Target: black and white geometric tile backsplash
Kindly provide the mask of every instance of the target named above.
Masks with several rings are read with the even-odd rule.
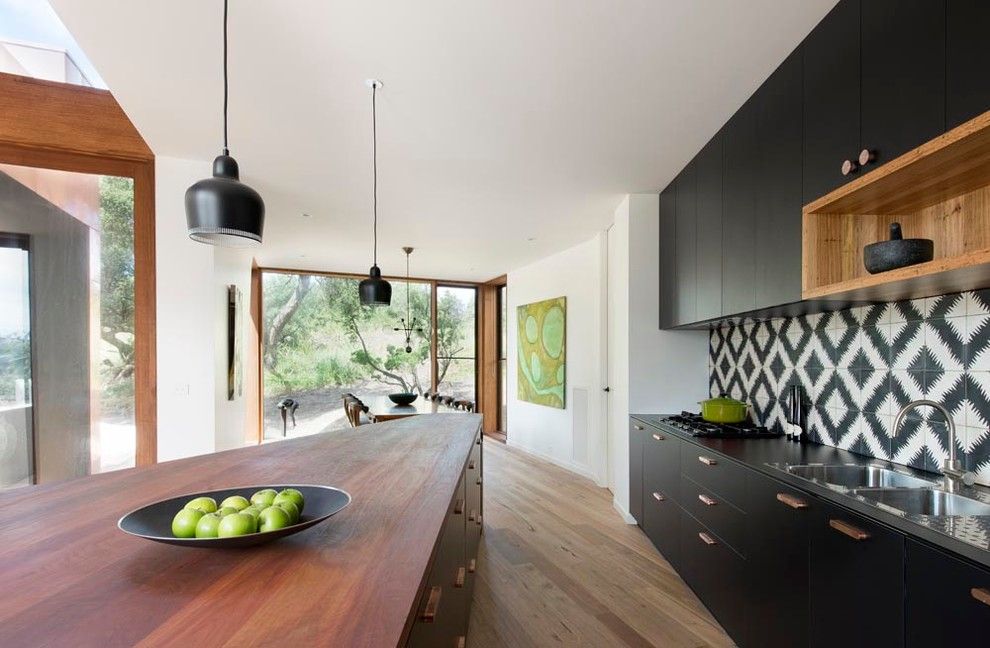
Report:
[[[852,308],[845,311],[722,326],[710,332],[709,367],[711,395],[727,394],[750,404],[753,419],[769,427],[780,427],[784,420],[784,409],[779,401],[790,384],[802,384],[809,407],[805,429],[814,441],[938,473],[947,453],[947,429],[939,414],[926,407],[913,411],[896,438],[891,435],[893,418],[904,403],[924,397],[942,403],[951,411],[957,430],[957,454],[967,469],[977,473],[979,483],[990,484],[990,289],[939,297]]]

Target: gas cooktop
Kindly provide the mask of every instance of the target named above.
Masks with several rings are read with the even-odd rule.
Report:
[[[705,421],[700,415],[684,411],[679,415],[673,415],[660,418],[660,422],[680,430],[687,432],[696,437],[719,438],[773,438],[782,436],[781,432],[775,432],[763,426],[757,426],[748,421],[736,424],[721,424]]]

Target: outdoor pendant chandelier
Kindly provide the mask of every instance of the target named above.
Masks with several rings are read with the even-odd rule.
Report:
[[[377,141],[376,118],[376,91],[383,85],[381,81],[374,79],[369,79],[366,83],[372,88],[373,146],[373,212],[374,216],[373,233],[373,265],[370,269],[368,277],[360,282],[359,287],[360,301],[362,305],[371,306],[386,306],[390,305],[392,289],[390,284],[382,278],[380,269],[377,264]]]
[[[423,333],[423,328],[418,325],[417,318],[411,316],[410,290],[409,271],[409,258],[414,249],[411,247],[404,247],[402,248],[406,256],[406,286],[407,316],[400,319],[402,326],[394,328],[395,331],[403,331],[405,334],[406,347],[405,348],[406,353],[412,353],[411,337],[413,332]]]
[[[185,192],[185,204],[189,237],[202,243],[232,247],[243,247],[261,245],[264,224],[264,202],[255,190],[239,181],[238,163],[229,154],[228,143],[227,110],[228,105],[227,30],[228,0],[224,0],[223,23],[223,141],[222,154],[213,161],[213,177],[198,181]]]

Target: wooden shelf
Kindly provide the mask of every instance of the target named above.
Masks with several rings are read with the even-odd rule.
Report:
[[[804,206],[803,215],[802,296],[804,300],[891,301],[990,287],[990,111]],[[863,246],[887,238],[889,224],[900,221],[906,238],[931,238],[935,244],[934,261],[875,275],[868,274],[863,263]]]

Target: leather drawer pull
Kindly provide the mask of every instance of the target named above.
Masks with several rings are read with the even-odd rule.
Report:
[[[717,461],[708,457],[701,455],[703,456],[698,456],[698,461],[708,466],[713,466],[717,464]]]
[[[437,612],[442,592],[441,586],[433,586],[430,591],[426,605],[421,616],[421,620],[426,623],[433,623],[436,619]]]
[[[973,598],[982,603],[986,605],[990,606],[990,590],[983,588],[977,588],[973,587],[970,592]]]
[[[460,567],[457,572],[454,584],[456,588],[463,588],[465,581],[465,575],[466,571],[464,567]]]
[[[466,644],[466,638],[463,636],[459,636],[457,639],[456,648],[465,648]]]
[[[714,539],[708,534],[704,532],[699,532],[698,535],[701,540],[708,546],[712,546],[717,544],[716,540]]]
[[[476,464],[475,460],[472,459],[468,464],[468,469],[471,470],[475,469],[476,465]]]
[[[477,514],[476,510],[471,510],[469,514],[468,520],[472,522],[476,522]]]
[[[778,501],[794,509],[804,509],[808,508],[807,502],[791,495],[784,493],[777,493],[776,498]]]
[[[656,433],[652,433],[652,438],[658,441],[662,441],[665,440],[665,436]]]
[[[634,424],[633,426],[635,430],[642,431],[644,428],[642,426]]]
[[[455,503],[454,512],[456,514],[462,514],[464,510],[464,499],[457,499]]]
[[[703,494],[699,494],[698,499],[707,506],[713,506],[717,504],[717,501]]]
[[[659,502],[665,501],[666,498],[661,494],[657,492],[653,492],[652,494],[653,498]]]
[[[469,563],[468,570],[469,573],[475,573],[476,569],[476,559],[471,559]]]
[[[829,525],[830,527],[847,536],[857,541],[863,541],[869,539],[870,535],[866,532],[842,520],[834,519],[829,519]]]

